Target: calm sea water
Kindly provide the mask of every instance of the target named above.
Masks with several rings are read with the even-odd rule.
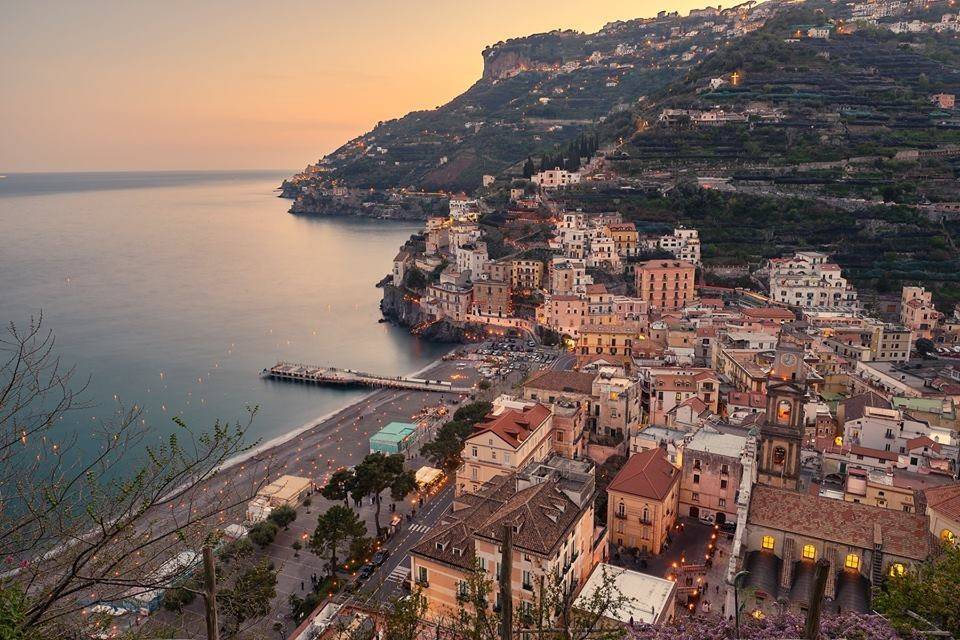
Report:
[[[57,437],[83,436],[95,425],[114,414],[118,402],[141,405],[152,441],[170,434],[175,414],[201,430],[217,420],[245,420],[247,405],[261,407],[250,431],[251,439],[270,439],[356,400],[364,391],[299,386],[261,380],[258,372],[280,359],[395,374],[412,373],[440,355],[445,349],[419,341],[398,328],[378,323],[380,290],[373,286],[389,271],[398,246],[417,228],[410,224],[342,219],[307,219],[286,214],[289,203],[274,192],[284,173],[173,173],[61,174],[20,174],[0,179],[0,322],[25,323],[42,310],[46,327],[55,331],[63,360],[77,367],[77,382],[91,377],[86,397],[94,407],[69,416],[57,428]]]

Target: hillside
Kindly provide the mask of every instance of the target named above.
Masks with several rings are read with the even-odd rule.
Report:
[[[664,14],[657,18],[608,24],[597,33],[587,34],[571,31],[556,31],[497,43],[483,50],[483,77],[460,96],[435,110],[412,112],[401,118],[380,123],[371,131],[345,144],[290,181],[295,188],[307,184],[338,184],[346,187],[377,188],[411,187],[427,190],[475,190],[484,174],[496,175],[537,152],[567,143],[612,114],[629,110],[643,97],[660,90],[729,39],[757,25],[764,14],[750,4],[720,12],[713,9],[702,14],[681,18],[675,14]]]

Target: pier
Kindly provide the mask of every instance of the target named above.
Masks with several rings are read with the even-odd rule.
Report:
[[[264,377],[289,381],[331,385],[340,385],[363,386],[437,392],[445,392],[461,394],[469,394],[474,390],[470,387],[454,387],[451,382],[442,380],[432,380],[401,376],[382,376],[353,370],[293,363],[281,361],[272,367],[264,369],[260,374]]]

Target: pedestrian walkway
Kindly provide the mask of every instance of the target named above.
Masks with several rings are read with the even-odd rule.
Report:
[[[389,575],[386,579],[387,582],[401,582],[406,579],[410,572],[410,568],[405,558],[405,562],[397,566]]]
[[[412,532],[423,533],[430,531],[431,527],[423,524],[418,523],[414,523],[409,526],[409,530]]]

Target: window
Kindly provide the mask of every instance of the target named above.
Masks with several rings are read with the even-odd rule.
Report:
[[[846,555],[844,567],[848,569],[859,570],[860,566],[860,559],[858,555],[854,553],[851,553]]]
[[[693,481],[695,484],[699,484],[700,480],[700,475],[698,474],[694,474],[693,477]]]
[[[491,451],[491,458],[492,460],[496,460],[497,458],[497,452],[495,451]]]
[[[693,466],[694,469],[699,471],[700,469],[701,471],[701,464],[702,464],[700,459],[694,459]]]
[[[783,446],[779,446],[774,448],[773,455],[773,460],[774,464],[780,465],[784,464],[786,456],[786,450]]]
[[[457,581],[457,593],[458,597],[463,598],[467,598],[469,594],[468,582],[464,581]]]
[[[532,580],[530,571],[522,571],[522,587],[527,590],[532,590]]]
[[[956,535],[952,531],[948,529],[943,529],[940,534],[940,540],[944,542],[955,543],[956,539]]]
[[[777,406],[776,416],[777,422],[784,425],[789,424],[792,413],[792,404],[787,400],[781,400]]]
[[[803,547],[802,554],[802,558],[809,560],[816,560],[816,550],[813,544],[808,544]]]
[[[625,515],[625,504],[621,501],[618,506],[618,515],[622,517],[626,516]]]
[[[646,523],[650,522],[649,511],[648,507],[644,507],[643,512],[642,518],[642,522]]]
[[[504,463],[506,464],[510,464],[511,462],[511,454],[507,453],[504,453]]]
[[[726,507],[726,502],[725,498],[719,498],[719,502],[718,500],[719,506],[720,508]]]
[[[763,536],[761,544],[762,549],[769,550],[774,550],[774,536]]]
[[[417,579],[419,583],[424,584],[428,583],[428,573],[426,567],[420,566],[418,569],[418,577]]]
[[[478,457],[478,447],[474,446],[472,448],[472,455],[474,458]]]
[[[905,575],[906,571],[906,567],[901,563],[892,563],[889,568],[888,573],[890,577],[901,577]]]
[[[722,489],[726,489],[728,485],[728,481],[725,479],[721,479],[720,484],[720,488]]]
[[[721,474],[724,475],[728,475],[729,473],[729,468],[727,464],[722,464],[721,467]]]
[[[695,502],[699,501],[699,493],[697,492],[693,492],[691,496],[692,501],[696,501]]]

